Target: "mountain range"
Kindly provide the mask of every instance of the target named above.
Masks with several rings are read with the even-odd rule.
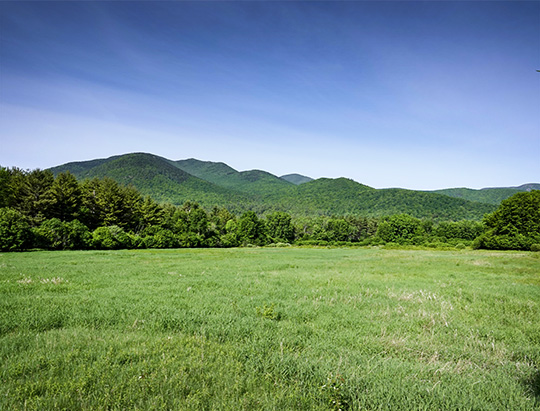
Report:
[[[279,177],[261,170],[238,171],[224,163],[190,159],[174,161],[148,153],[131,153],[103,159],[67,163],[50,169],[55,175],[68,170],[79,179],[110,177],[123,184],[131,184],[143,194],[148,195],[158,201],[180,205],[187,201],[194,201],[209,209],[218,205],[236,213],[252,210],[260,214],[273,211],[285,211],[297,216],[336,215],[350,215],[377,216],[406,213],[419,218],[431,218],[435,220],[481,219],[484,214],[495,210],[498,203],[516,192],[540,188],[540,184],[531,184],[513,188],[475,190],[469,189],[448,189],[431,192],[400,189],[376,189],[346,178],[324,178],[314,179],[298,174],[291,174]]]
[[[516,187],[483,188],[478,190],[467,188],[454,188],[435,190],[433,192],[446,195],[457,198],[461,198],[473,201],[497,205],[499,204],[505,199],[519,192],[535,190],[540,190],[540,184],[533,183],[529,183]]]

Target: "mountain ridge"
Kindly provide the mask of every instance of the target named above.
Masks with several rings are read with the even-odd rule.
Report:
[[[276,176],[268,172],[261,170],[254,170],[238,171],[224,163],[204,161],[193,159],[174,161],[177,167],[193,175],[221,186],[243,192],[265,196],[266,195],[277,192],[284,192],[292,186],[290,182],[283,180]]]
[[[478,189],[474,189],[463,187],[432,190],[430,191],[437,193],[450,196],[456,198],[461,198],[474,201],[498,205],[505,199],[519,192],[535,190],[540,190],[540,184],[534,183],[527,183],[519,186],[511,187],[489,187]]]
[[[480,219],[486,213],[494,211],[495,204],[478,202],[434,191],[420,191],[401,189],[376,189],[343,177],[334,179],[328,178],[311,179],[307,181],[296,183],[262,170],[238,171],[222,162],[203,161],[192,158],[184,160],[170,160],[150,153],[131,153],[102,159],[67,163],[49,169],[55,174],[70,170],[78,179],[110,177],[124,184],[133,184],[143,195],[148,195],[161,202],[168,202],[179,205],[188,200],[198,202],[205,207],[222,206],[238,213],[249,210],[264,213],[275,211],[285,211],[297,215],[344,215],[357,214],[369,216],[377,216],[404,213],[417,217],[449,220],[464,219]],[[522,186],[535,187],[534,183]]]

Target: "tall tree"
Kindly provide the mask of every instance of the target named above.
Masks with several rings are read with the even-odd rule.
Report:
[[[24,202],[26,186],[26,180],[27,172],[18,168],[14,167],[12,168],[3,168],[0,174],[0,193],[2,196],[1,202],[2,206],[11,207],[23,212],[24,212]]]
[[[130,186],[126,187],[121,186],[113,179],[106,177],[101,180],[97,178],[84,182],[82,186],[83,210],[83,220],[92,230],[100,226],[111,226],[116,225],[123,228],[135,229],[139,225],[140,219],[140,205],[142,198],[136,189]]]
[[[220,235],[227,233],[226,226],[229,220],[235,221],[236,219],[235,215],[231,213],[228,209],[221,207],[214,206],[208,217],[211,229]]]
[[[356,232],[356,228],[346,220],[342,218],[333,218],[328,221],[326,228],[328,239],[332,241],[351,241],[354,239]]]
[[[475,241],[475,246],[479,248],[498,249],[513,249],[530,250],[532,246],[540,244],[540,190],[532,190],[534,191],[518,193],[503,201],[497,210],[485,217],[484,222],[488,230]]]
[[[26,218],[23,214],[16,210],[11,208],[0,208],[0,250],[5,251],[21,250],[29,246],[31,237],[31,232]]]
[[[139,210],[141,221],[141,230],[151,226],[158,226],[162,224],[163,219],[164,215],[164,211],[162,207],[155,201],[149,196],[145,196],[139,204]]]
[[[263,245],[266,242],[264,226],[263,222],[259,219],[255,212],[251,211],[246,211],[241,217],[238,222],[237,229],[238,237],[241,242],[245,244]]]
[[[396,242],[400,243],[405,241],[412,240],[414,237],[423,235],[423,229],[421,220],[417,219],[406,214],[399,214],[397,215],[393,215],[382,220],[378,226],[377,235],[383,240],[389,242]]]
[[[12,196],[11,177],[12,173],[8,168],[0,166],[0,208],[10,206],[12,202]]]
[[[28,217],[29,221],[33,226],[37,226],[43,221],[52,215],[52,208],[54,201],[53,194],[51,190],[54,182],[54,175],[48,170],[44,170],[36,169],[25,174],[23,188],[21,192],[22,197],[20,199],[19,209]]]
[[[292,219],[290,215],[284,212],[274,212],[266,217],[266,232],[271,239],[275,242],[284,242],[289,243],[294,241],[295,237],[295,229],[292,223]]]
[[[50,189],[50,191],[52,198],[52,216],[61,220],[62,221],[70,221],[79,217],[81,204],[82,204],[82,195],[80,186],[74,175],[67,171],[57,175]]]

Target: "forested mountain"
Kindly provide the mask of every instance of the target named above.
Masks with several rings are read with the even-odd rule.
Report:
[[[294,184],[265,171],[257,170],[244,171],[240,172],[223,163],[202,161],[193,159],[174,161],[177,167],[190,174],[223,187],[251,194],[255,194],[265,196],[278,193],[286,193]]]
[[[94,160],[86,162],[69,163],[50,169],[55,175],[68,170],[80,180],[93,178],[109,177],[125,185],[130,184],[137,188],[142,194],[149,195],[157,201],[162,202],[169,202],[173,204],[182,204],[186,201],[195,199],[202,204],[210,206],[214,204],[232,204],[245,202],[249,203],[249,197],[239,192],[232,191],[197,177],[182,170],[171,161],[155,155],[143,153],[133,153],[102,160]]]
[[[143,194],[148,195],[158,201],[180,205],[187,201],[194,201],[209,209],[215,206],[222,206],[236,213],[252,210],[260,214],[276,211],[284,211],[296,216],[342,215],[382,216],[403,213],[419,218],[430,218],[437,220],[481,219],[484,214],[496,210],[494,205],[473,202],[436,193],[397,189],[375,189],[346,178],[322,178],[298,184],[260,170],[238,171],[223,163],[202,161],[194,159],[174,161],[147,153],[134,153],[110,158],[65,164],[51,169],[55,174],[70,170],[79,180],[97,177],[110,177],[123,184],[131,184]]]
[[[296,185],[302,184],[308,182],[313,181],[313,179],[309,177],[302,175],[294,173],[295,174],[291,174],[280,176],[281,179],[288,181]]]
[[[492,205],[472,202],[437,194],[400,189],[375,189],[345,178],[332,179],[322,178],[298,186],[288,197],[281,199],[284,210],[295,210],[303,215],[348,215],[381,216],[405,213],[418,218],[430,218],[436,220],[480,219],[485,213],[491,212],[495,209]]]
[[[491,204],[498,205],[504,200],[519,192],[525,192],[533,190],[540,190],[540,184],[529,183],[516,187],[485,188],[478,189],[478,190],[466,188],[454,188],[435,190],[433,192],[456,198],[461,198],[466,200]]]

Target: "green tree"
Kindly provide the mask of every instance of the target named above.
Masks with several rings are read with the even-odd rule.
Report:
[[[23,206],[26,189],[26,177],[27,173],[19,168],[14,167],[12,168],[1,168],[0,173],[0,206],[5,207],[10,207],[18,210],[24,213],[24,209]]]
[[[422,237],[424,233],[422,221],[406,214],[396,214],[382,219],[378,226],[377,235],[378,237],[387,242],[395,242],[400,243],[409,242],[418,237]]]
[[[333,218],[328,221],[326,228],[327,237],[329,241],[351,241],[355,238],[356,232],[355,227],[343,218]]]
[[[274,212],[266,217],[265,225],[267,235],[271,238],[273,242],[279,242],[292,243],[295,238],[295,229],[292,223],[292,219],[290,215],[284,212]]]
[[[50,191],[52,198],[52,215],[62,221],[70,221],[79,217],[82,200],[82,195],[80,186],[74,175],[68,171],[63,173],[58,174],[51,186]]]
[[[253,211],[246,211],[240,218],[238,222],[237,229],[237,233],[239,241],[243,244],[264,245],[266,242],[266,237],[263,223]]]
[[[198,203],[187,201],[182,207],[175,210],[173,216],[168,220],[168,225],[172,225],[173,232],[180,234],[194,234],[203,238],[206,236],[208,229],[208,216],[205,210],[200,207]]]
[[[139,210],[141,222],[141,226],[140,229],[144,229],[151,226],[160,226],[163,221],[164,211],[162,207],[149,196],[145,196],[143,200],[139,204]]]
[[[212,211],[208,214],[208,220],[210,225],[210,229],[220,235],[226,234],[226,226],[228,222],[232,220],[235,221],[236,219],[235,215],[231,213],[228,209],[221,207],[213,207]]]
[[[192,233],[202,237],[206,237],[208,233],[208,218],[207,214],[205,210],[201,208],[197,208],[192,210],[188,214],[188,221],[189,225],[188,232]]]
[[[111,226],[116,225],[126,229],[136,229],[140,223],[140,204],[142,200],[140,193],[134,188],[130,186],[126,187],[120,185],[114,180],[106,177],[101,180],[97,178],[84,182],[82,186],[83,212],[83,219],[87,226],[92,229],[101,226]]]
[[[30,246],[31,234],[30,227],[24,215],[18,211],[10,208],[0,208],[0,250],[5,251],[9,251],[22,250]]]
[[[12,197],[11,178],[11,172],[8,168],[0,166],[0,208],[9,207],[11,202]]]
[[[53,213],[54,198],[52,188],[54,185],[54,175],[48,170],[44,170],[36,169],[26,174],[24,180],[23,191],[22,189],[19,207],[29,219],[30,223],[34,226],[38,225],[44,220],[51,217]]]
[[[233,219],[229,219],[225,225],[225,232],[219,236],[219,240],[218,245],[225,247],[235,247],[239,245],[237,231],[238,231],[237,222]]]
[[[437,225],[434,230],[434,234],[438,237],[445,239],[459,239],[471,241],[478,237],[484,230],[484,225],[479,222],[467,220],[455,222],[442,222]]]
[[[524,192],[518,193],[503,201],[497,210],[484,218],[484,222],[487,228],[486,232],[475,240],[475,247],[479,248],[498,249],[511,249],[530,250],[533,244],[540,244],[540,190],[534,190],[530,192]]]

